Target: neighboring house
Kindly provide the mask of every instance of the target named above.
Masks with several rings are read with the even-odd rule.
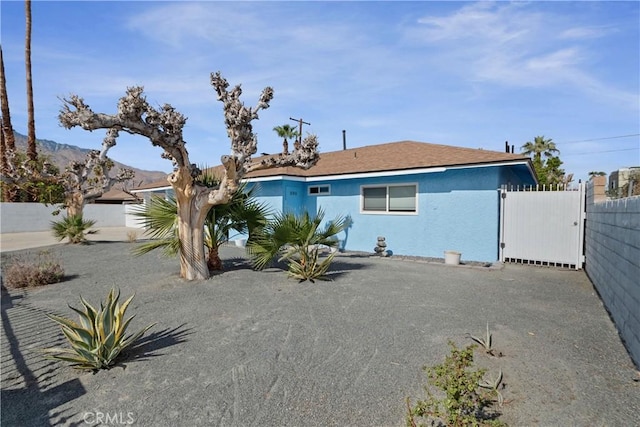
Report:
[[[93,201],[93,203],[98,204],[121,204],[136,203],[138,202],[136,198],[130,194],[120,189],[114,189],[112,188],[106,192],[101,196]]]
[[[624,197],[628,194],[622,194],[623,188],[629,181],[633,173],[640,173],[640,165],[635,167],[631,167],[619,169],[610,173],[608,183],[608,194],[613,197]]]
[[[349,216],[351,226],[339,235],[342,250],[373,252],[378,236],[385,236],[389,250],[396,254],[442,258],[445,250],[462,251],[462,260],[495,261],[499,257],[499,188],[504,185],[535,185],[536,181],[530,159],[522,155],[409,141],[403,141],[322,153],[317,165],[307,170],[292,167],[269,169],[246,174],[245,181],[256,186],[256,197],[274,210],[298,213],[305,211],[316,213],[321,207],[325,212],[325,221],[340,216]],[[164,187],[146,188],[142,192],[164,192],[171,189],[165,183]]]

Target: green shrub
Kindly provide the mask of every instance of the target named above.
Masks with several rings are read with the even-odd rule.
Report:
[[[93,220],[83,220],[82,215],[71,215],[73,216],[68,216],[59,221],[51,221],[53,235],[60,241],[67,239],[73,244],[83,243],[87,241],[86,236],[87,233],[96,233],[97,231],[92,231],[88,230],[97,222]]]
[[[53,354],[48,357],[68,362],[75,368],[87,370],[109,369],[114,363],[119,354],[143,335],[153,324],[134,334],[126,335],[126,331],[134,315],[125,320],[125,313],[134,296],[129,297],[122,305],[118,303],[120,292],[113,289],[108,294],[105,304],[100,303],[100,310],[96,309],[81,297],[80,299],[85,309],[81,310],[68,306],[79,315],[79,323],[59,316],[46,315],[60,325],[63,333],[71,346],[71,349],[61,348],[53,348],[45,349],[45,352]]]
[[[7,288],[20,288],[41,286],[62,281],[64,277],[64,270],[60,262],[54,255],[47,251],[40,251],[34,256],[30,254],[14,256],[8,261],[7,265],[4,269],[4,282]]]
[[[288,265],[288,275],[302,281],[306,280],[323,279],[335,255],[333,252],[321,261],[319,255],[320,247],[336,247],[338,243],[335,235],[345,229],[347,223],[345,219],[340,217],[327,223],[322,230],[319,225],[323,222],[324,212],[320,209],[317,214],[312,217],[306,212],[298,216],[291,213],[280,214],[268,222],[266,226],[258,231],[254,238],[248,242],[247,248],[257,269],[262,269],[269,265],[275,257],[279,256],[279,261],[285,261]]]
[[[423,368],[427,374],[429,384],[424,387],[426,394],[426,400],[418,400],[415,406],[411,407],[410,398],[406,399],[407,409],[407,426],[414,427],[421,425],[471,426],[500,426],[505,425],[496,419],[500,414],[496,412],[488,412],[493,400],[488,396],[493,390],[488,393],[483,390],[485,383],[483,379],[486,371],[483,369],[473,370],[473,355],[476,345],[471,345],[459,350],[454,343],[450,341],[451,353],[442,364]],[[439,399],[432,393],[432,387],[440,390],[444,397]],[[429,422],[429,424],[417,424],[420,419]],[[501,372],[498,381],[502,380]]]

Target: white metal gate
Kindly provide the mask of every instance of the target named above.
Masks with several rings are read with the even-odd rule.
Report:
[[[539,191],[535,188],[515,189],[501,188],[500,261],[539,265],[556,266],[578,269],[582,268],[584,260],[585,188],[584,183],[579,183],[577,189],[550,191]]]

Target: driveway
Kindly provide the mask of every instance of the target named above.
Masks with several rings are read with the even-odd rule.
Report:
[[[502,268],[470,267],[342,254],[336,258],[331,271],[332,281],[311,283],[289,280],[281,269],[253,272],[240,248],[224,247],[222,253],[227,271],[203,282],[184,282],[178,278],[178,262],[153,253],[140,257],[130,256],[131,243],[104,241],[85,246],[52,245],[48,250],[62,260],[68,278],[65,282],[27,291],[12,291],[2,296],[2,426],[130,424],[145,426],[373,426],[404,426],[405,397],[422,398],[426,379],[421,367],[440,363],[448,352],[448,339],[462,346],[472,343],[466,333],[483,334],[488,321],[496,347],[504,356],[496,359],[476,351],[476,363],[494,374],[503,369],[505,386],[501,419],[511,425],[626,425],[637,425],[640,408],[640,378],[598,296],[582,271],[507,265]],[[120,288],[124,297],[137,293],[128,312],[135,315],[132,332],[152,322],[156,324],[120,366],[93,374],[74,371],[66,365],[41,358],[37,349],[65,343],[57,327],[45,317],[45,312],[73,316],[66,303],[77,306],[79,295],[97,303],[113,286]]]

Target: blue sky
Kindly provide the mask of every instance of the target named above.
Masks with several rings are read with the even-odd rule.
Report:
[[[506,139],[517,148],[539,134],[556,141],[565,171],[585,180],[591,170],[608,172],[640,163],[640,2],[169,2],[147,1],[77,2],[33,1],[32,58],[37,137],[89,148],[99,148],[104,133],[62,129],[56,120],[62,97],[79,94],[97,112],[113,113],[127,86],[144,85],[148,101],[158,106],[168,102],[189,118],[184,133],[192,163],[218,165],[220,156],[230,152],[221,107],[209,82],[210,73],[220,70],[232,85],[242,83],[244,102],[253,106],[265,85],[275,88],[274,100],[255,123],[260,152],[275,153],[282,145],[272,128],[300,117],[312,124],[303,130],[318,134],[321,152],[342,149],[342,129],[346,129],[348,147],[409,140],[502,151]],[[1,1],[1,36],[13,128],[26,134],[26,107],[24,57],[24,1]],[[161,150],[141,137],[123,136],[109,154],[115,159],[143,169],[171,171],[171,162],[160,157]]]

